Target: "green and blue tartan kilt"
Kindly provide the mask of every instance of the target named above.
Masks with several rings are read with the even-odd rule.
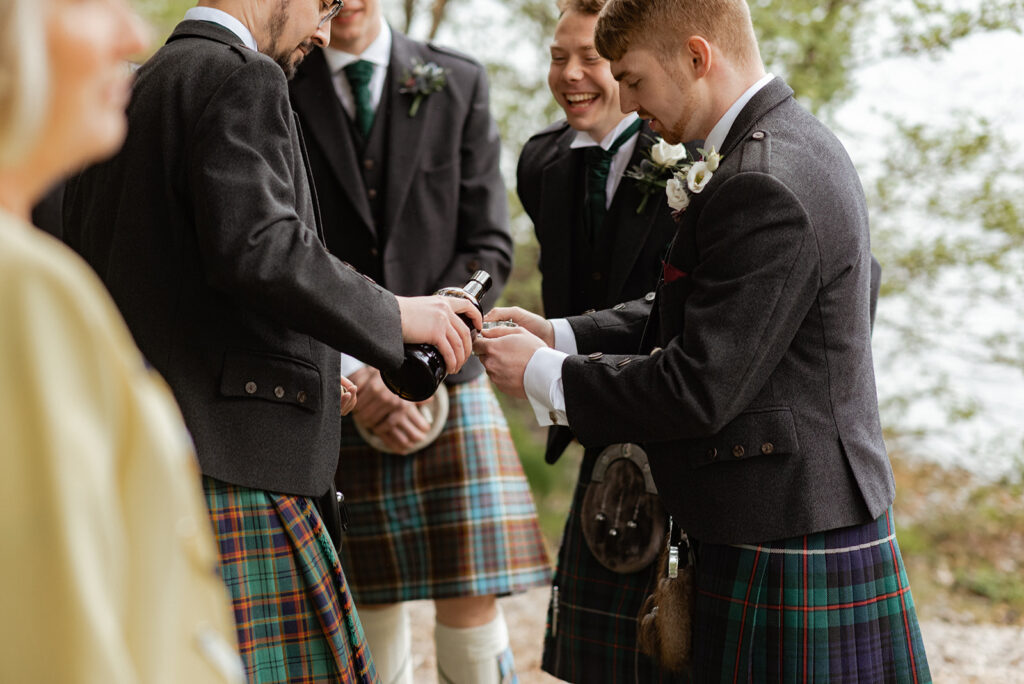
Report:
[[[221,574],[231,594],[240,649],[250,684],[373,683],[378,679],[342,569],[332,543],[310,499],[235,486],[204,476],[203,485],[220,554]]]
[[[694,680],[698,682],[872,682],[923,683],[932,681],[909,584],[897,542],[891,509],[875,522],[758,545],[697,544],[695,617],[694,622]]]
[[[486,375],[448,389],[450,402],[448,421],[437,440],[422,450],[405,456],[376,452],[360,440],[352,423],[345,420],[337,481],[345,496],[350,521],[342,549],[342,561],[356,601],[369,604],[478,595],[503,595],[550,583],[550,564],[529,487],[503,415]]]
[[[688,679],[662,670],[636,648],[637,617],[645,599],[652,591],[656,577],[655,562],[643,570],[625,575],[606,569],[594,556],[584,540],[580,515],[587,484],[601,450],[587,450],[584,455],[568,518],[564,529],[548,614],[541,668],[559,679],[580,684],[646,684],[684,682]]]

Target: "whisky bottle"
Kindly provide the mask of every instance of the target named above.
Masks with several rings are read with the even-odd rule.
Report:
[[[442,355],[434,346],[426,344],[405,344],[405,360],[395,373],[382,372],[382,378],[385,384],[393,393],[409,401],[423,401],[430,398],[447,375],[447,369]],[[480,301],[491,287],[492,279],[488,273],[482,270],[474,273],[469,282],[463,287],[445,287],[434,293],[437,295],[457,297],[469,300],[482,312]],[[460,317],[472,332],[474,326],[469,318],[460,314]]]

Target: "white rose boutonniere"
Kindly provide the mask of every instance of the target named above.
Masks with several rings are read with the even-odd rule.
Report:
[[[683,212],[689,205],[690,199],[686,184],[680,181],[676,176],[666,182],[666,187],[667,203],[674,212]]]
[[[672,166],[687,158],[687,151],[683,144],[670,145],[663,139],[659,138],[657,142],[650,148],[650,159],[654,164],[665,167]]]
[[[683,144],[671,145],[659,137],[644,154],[646,158],[625,172],[626,176],[635,180],[643,197],[635,212],[639,214],[643,212],[650,197],[666,188],[669,181],[677,171],[684,167],[683,163],[687,158],[688,154]]]
[[[665,184],[667,202],[673,210],[673,216],[678,222],[682,213],[689,205],[692,194],[700,194],[711,180],[715,171],[719,168],[722,158],[712,147],[709,151],[698,149],[702,158],[689,164],[680,165],[671,178]]]

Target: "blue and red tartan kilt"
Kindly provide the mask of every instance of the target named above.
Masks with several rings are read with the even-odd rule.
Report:
[[[580,515],[587,484],[601,450],[587,450],[584,455],[568,518],[564,529],[548,614],[541,669],[560,679],[579,684],[663,684],[688,682],[688,677],[661,670],[653,661],[638,650],[636,641],[637,618],[646,597],[651,593],[656,577],[655,563],[638,572],[622,574],[608,570],[594,557],[584,539]]]
[[[349,523],[342,548],[342,561],[357,603],[368,604],[479,595],[502,595],[550,584],[551,568],[532,496],[504,417],[486,375],[449,388],[449,417],[438,439],[422,450],[408,455],[382,454],[362,442],[350,420],[344,421],[337,481],[348,509]]]
[[[891,510],[871,523],[758,545],[697,544],[696,581],[697,591],[694,622],[694,682],[875,682],[919,684],[932,681],[909,584],[897,542]]]
[[[352,683],[369,684],[379,681],[335,549],[310,499],[246,488],[203,477],[203,485],[220,554],[221,572],[232,598],[240,650],[251,684],[303,684]]]

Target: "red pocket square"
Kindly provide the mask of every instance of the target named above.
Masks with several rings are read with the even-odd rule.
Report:
[[[688,277],[688,273],[681,270],[666,261],[662,261],[663,269],[663,279],[666,284],[671,283],[682,278]]]

